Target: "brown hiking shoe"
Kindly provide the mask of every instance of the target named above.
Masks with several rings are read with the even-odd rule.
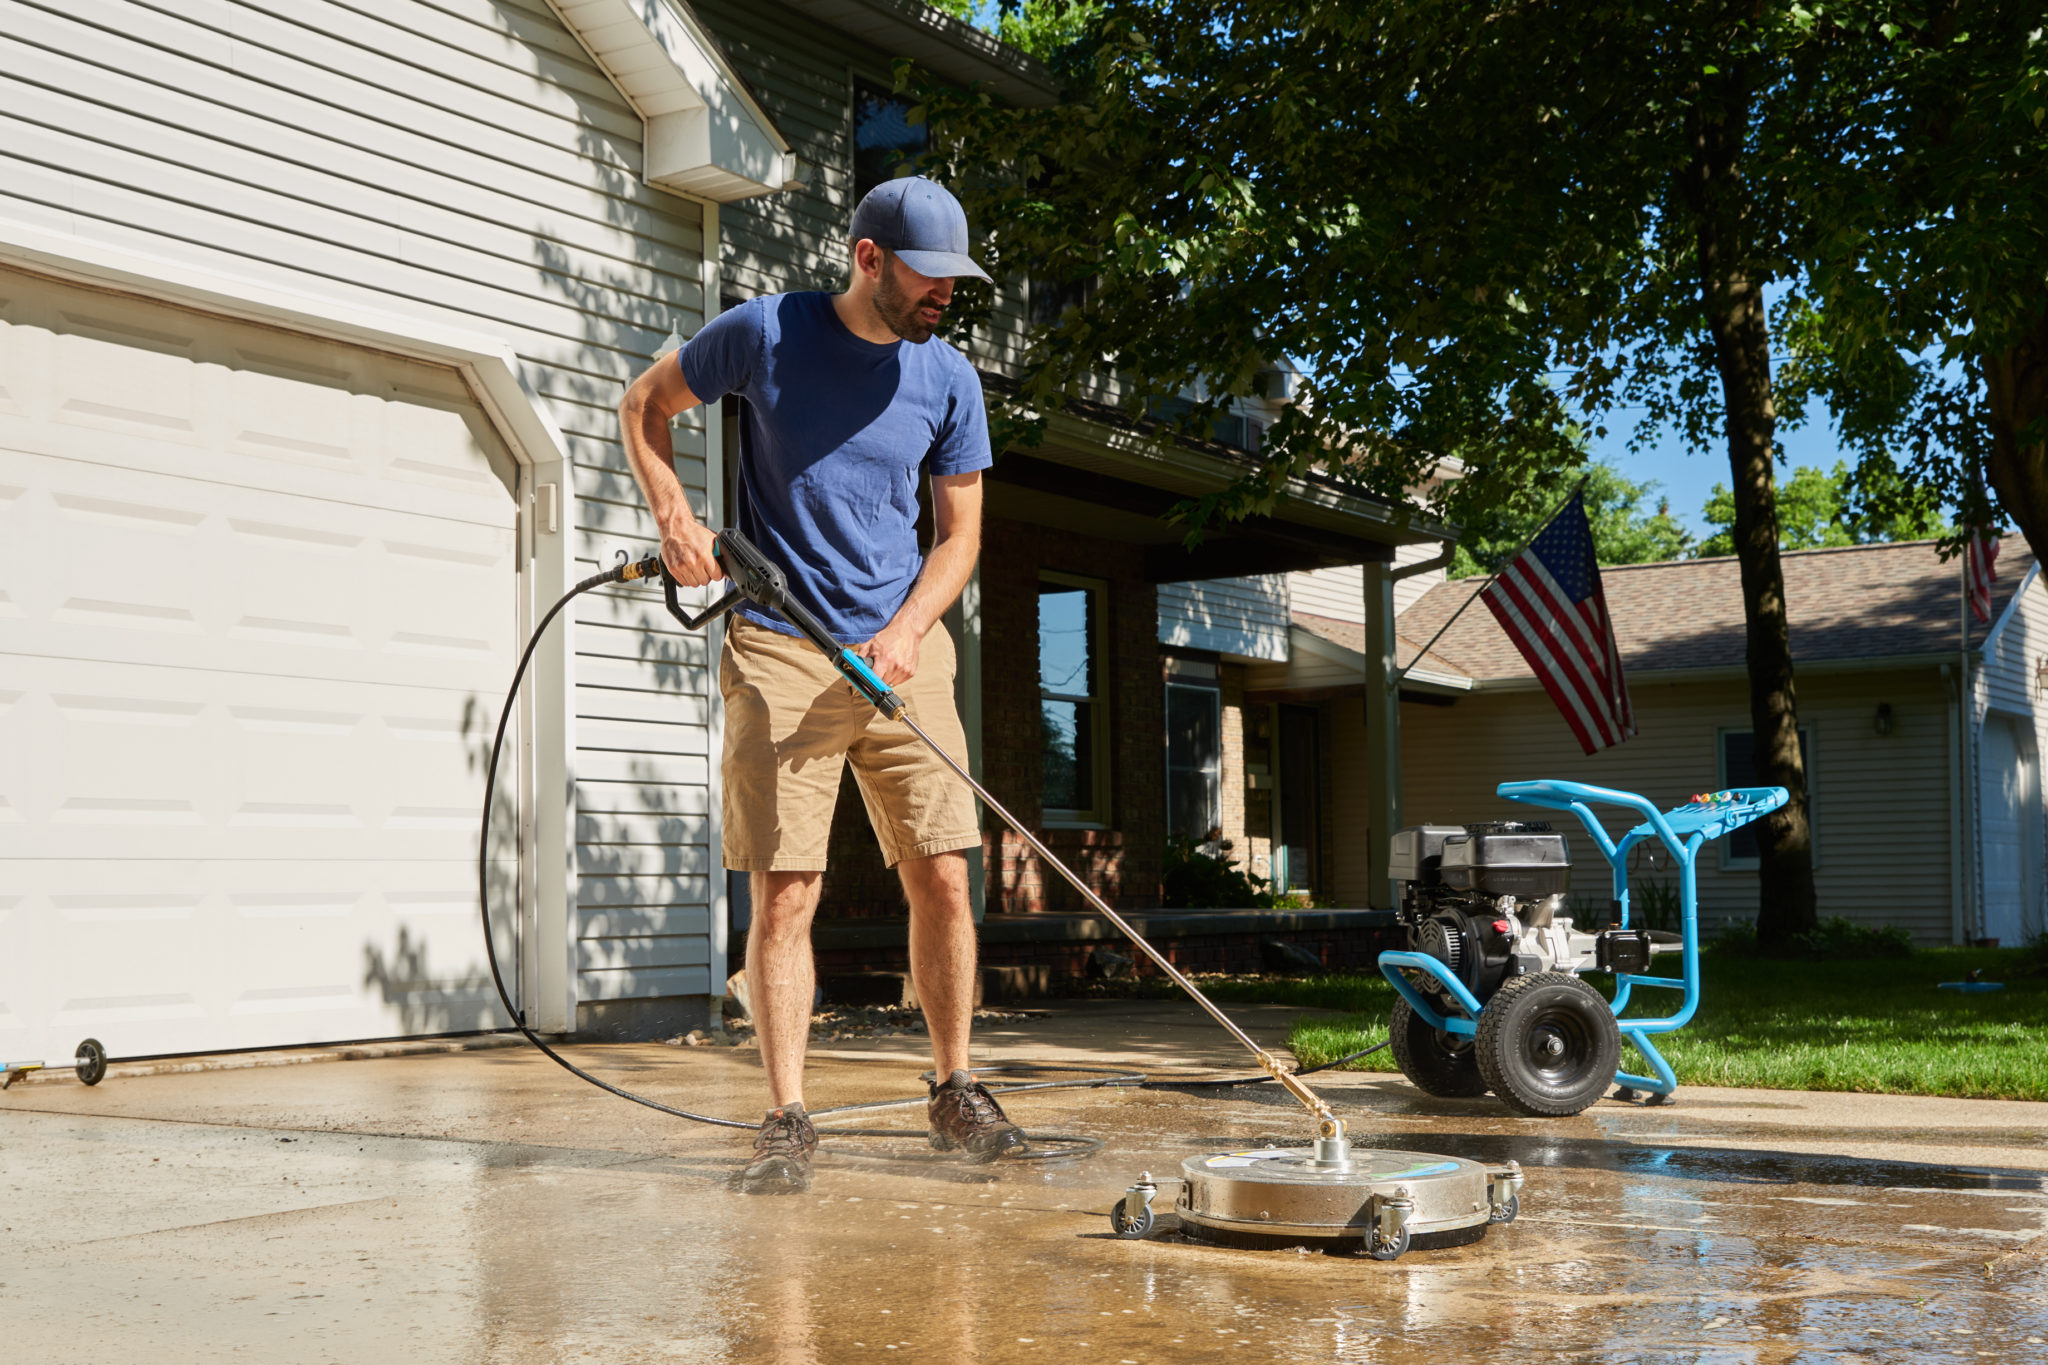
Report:
[[[818,1145],[817,1135],[801,1103],[793,1103],[768,1111],[754,1141],[754,1159],[740,1175],[739,1188],[748,1194],[786,1194],[808,1192],[812,1183],[811,1159]]]
[[[937,1151],[963,1150],[972,1161],[989,1162],[1004,1156],[1028,1152],[1028,1141],[1023,1131],[1007,1119],[1005,1113],[984,1085],[974,1081],[966,1070],[954,1070],[944,1084],[932,1084],[928,1108],[931,1146]]]

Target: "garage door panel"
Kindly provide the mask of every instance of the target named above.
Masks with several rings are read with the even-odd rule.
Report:
[[[81,1037],[98,1036],[118,1055],[141,1055],[502,1026],[475,919],[473,881],[414,863],[317,863],[285,867],[206,860],[140,860],[92,867],[89,874],[50,863],[28,868],[16,915],[41,925],[45,964],[71,968],[42,974],[9,974],[5,1004],[15,1020],[44,1016],[45,1050],[62,1057]],[[493,864],[493,879],[508,887],[517,865]],[[501,915],[500,952],[511,948],[510,928]],[[9,1025],[0,1018],[0,1049]],[[16,1004],[27,987],[26,1010]]]
[[[35,815],[32,827],[0,820],[0,857],[102,857],[108,838],[118,838],[126,856],[316,858],[474,856],[480,764],[497,703],[478,693],[246,677],[207,670],[105,664],[81,680],[74,661],[13,659],[6,672],[29,688],[0,711],[0,796]]]
[[[41,506],[0,509],[15,532],[4,552],[11,583],[42,590],[44,603],[55,609],[72,600],[139,605],[143,616],[164,619],[164,608],[210,634],[268,621],[301,625],[330,638],[342,627],[352,648],[386,648],[400,631],[475,639],[473,590],[502,583],[514,567],[515,546],[507,516],[493,527],[414,512],[402,512],[44,456],[0,451],[0,479],[38,488]]]
[[[0,858],[7,858],[6,957],[0,959],[0,1052],[61,1057],[89,1034],[120,1056],[266,1046],[501,1026],[474,917],[476,826],[485,745],[517,647],[518,562],[511,459],[453,371],[0,272],[0,584]],[[489,875],[508,926],[518,895],[516,774],[502,783]]]

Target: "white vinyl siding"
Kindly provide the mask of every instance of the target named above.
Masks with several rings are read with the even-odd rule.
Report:
[[[1283,661],[1288,658],[1288,601],[1286,579],[1283,575],[1260,576],[1162,584],[1158,591],[1158,639],[1163,645],[1200,649],[1252,660]]]
[[[500,336],[516,351],[575,462],[575,555],[590,566],[655,546],[618,446],[614,406],[623,386],[672,329],[689,336],[703,321],[700,208],[641,183],[640,120],[541,0],[95,0],[94,5],[0,0],[0,216],[266,284]],[[666,620],[647,593],[585,597],[575,610],[578,675],[579,996],[582,1000],[710,991],[704,641],[664,632],[650,642],[633,628]],[[677,430],[678,472],[694,491],[704,486],[703,418],[694,416]]]
[[[1820,915],[1907,927],[1921,944],[1951,941],[1949,704],[1938,671],[1931,666],[1910,672],[1804,673],[1799,680],[1801,725],[1812,729],[1818,823],[1827,831],[1826,859],[1816,870]],[[1406,703],[1402,708],[1403,824],[1460,823],[1499,818],[1530,818],[1531,808],[1500,800],[1493,791],[1503,781],[1542,778],[1572,779],[1637,792],[1666,809],[1717,784],[1716,731],[1749,728],[1746,685],[1738,676],[1719,683],[1657,684],[1640,677],[1631,681],[1639,736],[1590,757],[1583,755],[1548,697],[1539,691],[1481,692],[1447,707]],[[1703,933],[1757,915],[1756,872],[1720,868],[1716,849],[1702,850],[1698,877]],[[1605,865],[1581,833],[1573,845],[1573,895],[1605,901],[1610,891]],[[1892,733],[1879,737],[1873,722],[1878,701],[1892,705]],[[1606,826],[1617,835],[1636,822],[1616,808]]]
[[[1363,623],[1363,567],[1359,564],[1325,569],[1287,574],[1292,610],[1352,622]],[[1397,616],[1435,587],[1447,581],[1443,570],[1433,570],[1396,581],[1393,592]],[[1442,547],[1434,541],[1396,547],[1394,562],[1399,567],[1437,557]]]

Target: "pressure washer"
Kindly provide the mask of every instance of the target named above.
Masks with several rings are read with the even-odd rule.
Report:
[[[1748,788],[1701,794],[1666,812],[1633,793],[1565,780],[1502,783],[1496,793],[1507,800],[1569,812],[1580,821],[1612,872],[1611,925],[1579,929],[1568,904],[1569,843],[1547,823],[1514,821],[1406,828],[1393,835],[1389,862],[1408,947],[1380,954],[1377,965],[1399,994],[1389,1020],[1391,1049],[1402,1072],[1424,1092],[1448,1098],[1493,1094],[1523,1116],[1558,1117],[1581,1113],[1619,1079],[1618,1099],[1665,1103],[1676,1089],[1675,1075],[1649,1036],[1678,1030],[1691,1020],[1701,999],[1695,859],[1705,844],[1784,805],[1785,788]],[[1631,924],[1628,865],[1631,852],[1654,838],[1679,868],[1680,928],[1673,932]],[[1679,1010],[1657,1018],[1626,1018],[1631,994],[1637,987],[1683,991]],[[1646,817],[1618,840],[1611,838],[1592,808],[1614,805]],[[1623,1038],[1651,1065],[1649,1077],[1618,1071]],[[1610,1002],[1580,977],[1587,970],[1613,973],[1615,993]],[[1680,976],[1650,975],[1654,955],[1680,953]]]
[[[519,660],[488,758],[478,862],[479,903],[492,977],[508,1015],[524,1038],[574,1075],[613,1094],[682,1119],[750,1131],[755,1124],[685,1111],[625,1090],[575,1066],[529,1028],[507,990],[491,938],[486,861],[492,794],[503,737],[526,668],[546,629],[575,596],[606,585],[661,579],[665,609],[692,633],[746,601],[779,614],[827,657],[841,676],[889,722],[904,724],[1051,868],[1253,1056],[1262,1074],[1208,1084],[1276,1083],[1304,1107],[1315,1127],[1312,1143],[1298,1148],[1262,1148],[1192,1157],[1183,1163],[1175,1205],[1182,1233],[1201,1240],[1254,1247],[1317,1243],[1390,1261],[1411,1248],[1458,1245],[1480,1240],[1490,1225],[1512,1221],[1519,1209],[1520,1168],[1513,1161],[1495,1165],[1419,1152],[1354,1149],[1344,1122],[1302,1077],[1257,1043],[990,793],[959,761],[931,738],[892,689],[790,594],[784,572],[730,528],[715,537],[715,554],[732,587],[694,616],[678,600],[678,585],[658,555],[622,562],[575,585],[541,619]],[[1154,1229],[1153,1201],[1161,1185],[1147,1171],[1110,1212],[1111,1227],[1122,1236],[1143,1237]],[[1181,1088],[1203,1083],[1150,1081],[1138,1073],[1094,1070],[1080,1079],[1030,1081],[998,1088],[996,1094],[1075,1086],[1140,1085]],[[1032,1134],[1033,1152],[1004,1162],[1090,1154],[1102,1144],[1090,1138]],[[858,1137],[925,1137],[918,1132],[820,1126],[820,1134]],[[814,1117],[924,1103],[914,1098],[817,1111]],[[1083,1071],[1079,1068],[1034,1068],[1040,1071]]]

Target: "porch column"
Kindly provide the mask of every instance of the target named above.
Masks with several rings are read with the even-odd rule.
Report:
[[[978,780],[984,779],[983,746],[983,625],[980,568],[977,564],[956,603],[946,611],[944,625],[954,636],[957,657],[956,702],[966,739],[967,752],[964,756],[969,772]],[[977,845],[967,850],[970,903],[974,922],[982,923],[986,912],[986,884],[983,847]],[[975,809],[978,824],[982,817],[978,802]]]
[[[1388,859],[1392,834],[1400,825],[1402,788],[1394,599],[1395,565],[1371,561],[1363,564],[1365,707],[1368,807],[1368,908],[1393,909]]]

